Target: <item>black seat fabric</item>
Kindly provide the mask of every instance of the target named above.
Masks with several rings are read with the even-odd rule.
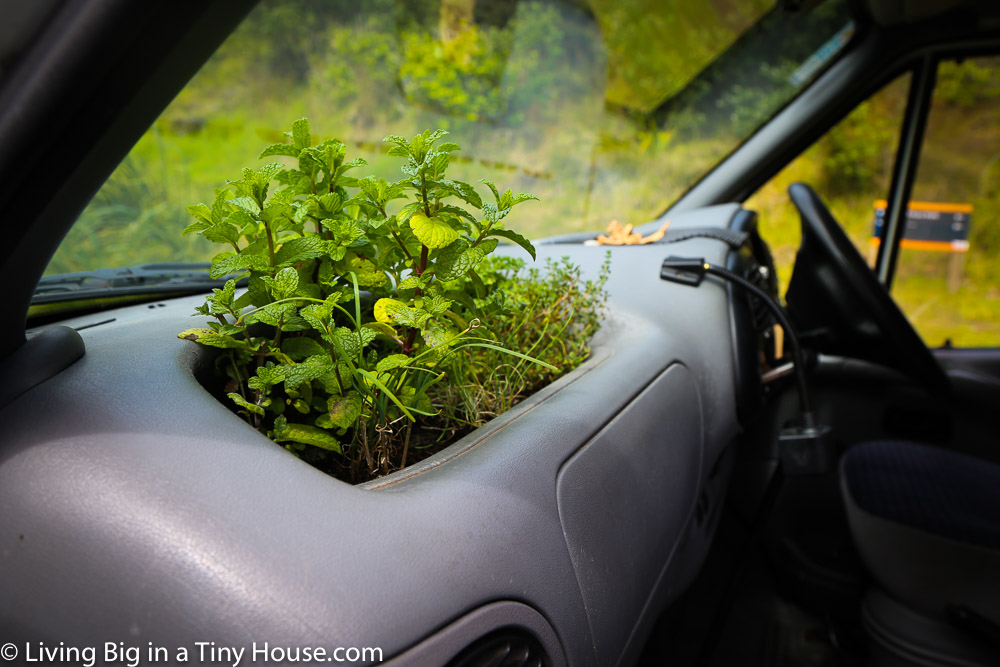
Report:
[[[878,441],[853,446],[841,460],[841,483],[848,521],[857,550],[878,588],[912,610],[936,622],[948,623],[949,609],[964,606],[1000,627],[1000,466],[946,450],[914,443]]]
[[[913,443],[889,441],[876,441],[855,446],[846,453],[842,462],[842,470],[847,491],[859,508],[875,516],[938,536],[990,549],[1000,549],[1000,466],[947,450]]]

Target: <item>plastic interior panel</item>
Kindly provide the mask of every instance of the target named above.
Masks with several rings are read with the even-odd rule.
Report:
[[[669,562],[678,538],[692,514],[702,470],[701,411],[697,388],[685,366],[674,364],[658,377],[600,433],[565,464],[558,478],[557,497],[563,527],[590,621],[595,653],[600,664],[615,665],[652,592],[649,583],[656,581]]]
[[[555,633],[543,616],[528,606],[514,601],[500,601],[479,608],[450,624],[386,664],[390,667],[409,665],[444,665],[476,640],[499,628],[513,628],[527,631],[539,641],[549,660],[547,667],[564,667],[566,659]]]
[[[0,410],[19,395],[55,375],[84,355],[85,347],[83,340],[76,330],[63,326],[53,326],[31,337],[6,360],[0,370]]]
[[[861,616],[864,629],[873,642],[875,650],[870,663],[873,667],[890,667],[894,665],[959,665],[963,667],[994,667],[997,663],[997,649],[947,620],[929,618],[918,614],[876,588],[872,588],[862,602]]]
[[[667,246],[659,244],[612,249],[611,316],[595,342],[594,360],[503,418],[503,426],[480,429],[455,446],[461,454],[378,490],[349,486],[320,473],[263,437],[206,392],[193,375],[208,355],[176,333],[199,322],[190,316],[200,296],[122,308],[64,322],[74,328],[114,319],[79,331],[88,352],[78,361],[0,409],[0,620],[5,640],[30,639],[81,645],[100,640],[180,646],[207,638],[220,644],[381,647],[386,658],[399,655],[473,609],[500,600],[517,600],[541,612],[555,630],[570,665],[600,665],[585,599],[603,599],[610,608],[631,610],[632,617],[598,618],[602,656],[619,654],[620,644],[659,610],[650,604],[639,621],[633,615],[645,602],[682,589],[697,568],[684,566],[685,580],[659,576],[672,546],[684,537],[678,518],[690,514],[700,479],[677,479],[678,467],[646,468],[646,460],[620,461],[646,470],[645,488],[657,490],[656,502],[634,507],[621,538],[646,549],[649,527],[661,527],[654,553],[642,555],[643,573],[619,567],[579,580],[562,530],[565,522],[582,541],[601,537],[607,519],[592,510],[602,496],[594,489],[591,504],[557,507],[557,479],[566,462],[631,403],[630,419],[613,428],[624,454],[655,428],[671,434],[670,447],[689,473],[691,457],[714,461],[736,436],[729,312],[724,285],[710,278],[696,289],[659,280],[659,267],[667,253],[699,256],[722,263],[729,248],[715,240],[695,239]],[[607,249],[578,245],[539,245],[539,258],[568,256],[594,277]],[[732,204],[675,217],[674,226],[726,226],[738,209]],[[666,388],[700,397],[701,420],[668,408],[689,399],[659,393]],[[635,401],[668,368],[680,362],[677,378]]]

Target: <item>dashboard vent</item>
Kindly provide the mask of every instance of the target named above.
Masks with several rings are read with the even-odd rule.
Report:
[[[448,663],[448,667],[549,667],[550,661],[544,650],[538,641],[527,632],[512,628],[498,631],[485,636],[474,642]]]

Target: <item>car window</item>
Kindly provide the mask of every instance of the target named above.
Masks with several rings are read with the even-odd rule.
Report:
[[[980,347],[1000,345],[1000,124],[1000,56],[940,62],[911,199],[892,294],[926,343],[937,347],[948,342],[956,346]]]
[[[427,128],[445,128],[464,149],[452,163],[455,178],[487,176],[503,187],[535,194],[541,200],[521,217],[521,232],[530,237],[606,228],[610,222],[641,223],[655,218],[826,68],[854,34],[846,0],[830,0],[809,12],[788,13],[774,7],[774,0],[745,0],[707,3],[700,0],[557,0],[413,2],[406,0],[270,0],[260,4],[149,129],[81,215],[45,272],[51,274],[152,262],[207,261],[214,250],[199,238],[179,235],[189,221],[185,206],[212,199],[214,190],[255,162],[261,145],[283,140],[282,130],[306,115],[316,136],[341,138],[352,157],[363,157],[382,178],[398,178],[381,140],[388,134],[411,136]]]
[[[758,212],[761,233],[771,247],[782,292],[787,288],[801,237],[800,217],[788,197],[788,187],[794,182],[803,182],[812,186],[828,205],[832,213],[870,265],[874,266],[877,249],[872,242],[875,201],[887,198],[891,183],[894,159],[906,105],[911,74],[907,73],[897,78],[859,105],[847,116],[770,180],[744,203],[745,208]]]

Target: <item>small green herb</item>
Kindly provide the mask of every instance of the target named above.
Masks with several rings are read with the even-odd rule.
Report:
[[[453,381],[438,390],[439,400],[451,423],[477,427],[508,410],[522,399],[580,365],[590,354],[589,342],[600,326],[607,297],[606,285],[610,270],[610,254],[608,254],[596,280],[583,280],[580,268],[564,257],[560,261],[546,260],[546,270],[526,269],[524,261],[503,257],[488,258],[480,268],[494,294],[495,311],[489,319],[492,336],[511,350],[520,350],[526,359],[504,354],[487,345],[473,347],[468,354],[456,360],[452,372]],[[546,365],[527,362],[526,357],[545,360]]]
[[[216,191],[213,203],[188,207],[194,221],[185,230],[228,247],[213,259],[212,276],[243,272],[249,277],[247,291],[237,296],[234,279],[213,293],[195,313],[215,318],[203,328],[187,329],[178,336],[221,350],[216,366],[229,380],[224,393],[253,426],[301,457],[338,470],[351,480],[365,479],[405,465],[415,426],[453,433],[510,404],[512,398],[580,362],[586,355],[586,340],[596,327],[603,281],[578,293],[579,271],[566,263],[553,267],[547,282],[510,260],[487,259],[503,238],[535,256],[533,245],[504,224],[514,207],[533,198],[484,182],[492,201],[483,201],[475,186],[445,177],[451,156],[460,146],[443,140],[446,131],[425,132],[410,139],[387,136],[388,154],[402,159],[403,178],[391,183],[373,176],[355,178],[353,170],[366,164],[360,159],[347,161],[345,144],[333,138],[314,145],[308,120],[300,118],[286,134],[288,141],[267,147],[259,157],[281,156],[293,166],[276,163],[242,171],[242,178]],[[475,382],[498,393],[498,381],[509,389],[499,404],[467,410],[460,406],[475,401],[463,387]],[[484,363],[511,369],[484,375]],[[430,438],[424,433],[412,445],[422,448]]]

